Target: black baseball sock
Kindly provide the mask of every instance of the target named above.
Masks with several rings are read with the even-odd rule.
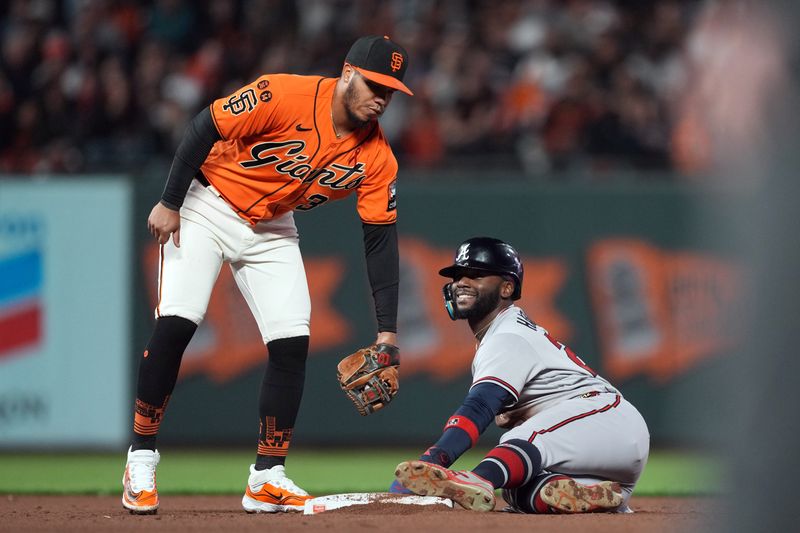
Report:
[[[260,470],[284,464],[290,443],[304,388],[305,370],[309,341],[309,336],[300,336],[272,341],[268,343],[269,358],[262,383],[259,401],[259,433],[258,448],[255,469]]]
[[[158,319],[151,338],[139,363],[133,437],[131,444],[133,450],[146,449],[155,450],[157,434],[170,396],[174,388],[183,354],[198,326],[191,321],[177,316],[166,316]]]

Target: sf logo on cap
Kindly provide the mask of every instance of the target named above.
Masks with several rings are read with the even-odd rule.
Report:
[[[402,68],[403,62],[403,55],[398,52],[393,52],[391,56],[391,64],[390,64],[392,71],[396,72]]]

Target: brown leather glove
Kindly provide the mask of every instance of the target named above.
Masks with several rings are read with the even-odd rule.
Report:
[[[363,416],[373,413],[390,403],[399,390],[399,348],[389,344],[376,344],[359,350],[341,360],[337,366],[337,377],[341,388],[354,404],[359,413]]]

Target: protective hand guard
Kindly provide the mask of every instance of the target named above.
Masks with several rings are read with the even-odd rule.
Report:
[[[359,413],[363,416],[373,413],[390,403],[399,390],[399,349],[395,346],[388,344],[377,344],[359,350],[343,359],[337,366],[337,377],[341,388],[354,404]]]

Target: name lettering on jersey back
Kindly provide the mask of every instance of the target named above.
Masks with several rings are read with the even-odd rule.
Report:
[[[525,312],[520,309],[516,318],[517,323],[527,327],[535,331],[539,330],[536,325],[525,313]]]
[[[365,165],[359,161],[351,166],[334,163],[326,167],[315,169],[305,162],[310,158],[302,153],[306,146],[305,141],[295,140],[276,142],[265,142],[254,145],[250,150],[251,160],[245,161],[239,163],[243,168],[247,169],[273,165],[276,171],[301,182],[306,183],[316,180],[319,184],[335,190],[342,189],[350,190],[359,186],[367,176],[364,175]]]

